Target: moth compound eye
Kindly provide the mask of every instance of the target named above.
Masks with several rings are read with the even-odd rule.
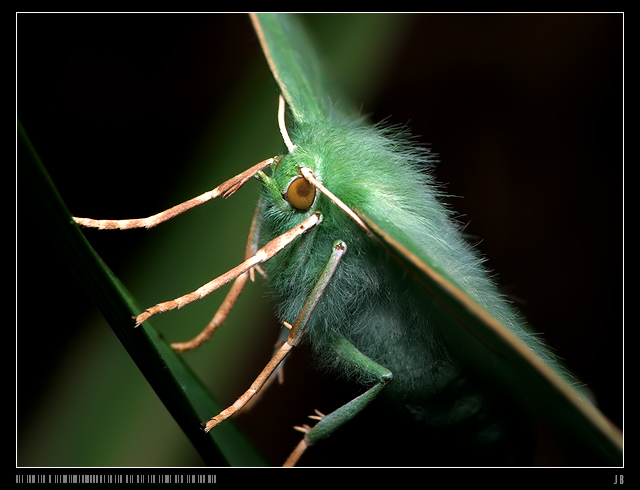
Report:
[[[306,210],[310,208],[315,198],[316,191],[314,186],[308,182],[305,178],[298,176],[290,182],[282,197],[293,207],[300,210]]]

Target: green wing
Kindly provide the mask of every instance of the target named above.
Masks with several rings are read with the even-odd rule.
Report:
[[[548,420],[573,441],[590,452],[593,457],[607,465],[622,465],[622,433],[602,413],[561,375],[557,367],[544,360],[539,352],[491,315],[433,264],[428,250],[423,250],[404,232],[393,224],[356,210],[385,248],[397,257],[447,313],[450,320],[442,334],[471,365],[497,381],[524,403],[535,405],[543,418]],[[268,14],[253,14],[252,20],[273,75],[296,120],[301,122],[328,118],[323,108],[328,96],[319,63],[296,18],[290,15]]]
[[[288,15],[256,14],[251,16],[255,30],[258,36],[270,68],[295,119],[302,122],[326,118],[322,105],[322,99],[317,96],[325,92],[321,84],[322,77],[318,60],[304,31],[295,19]],[[286,66],[294,69],[281,69]]]

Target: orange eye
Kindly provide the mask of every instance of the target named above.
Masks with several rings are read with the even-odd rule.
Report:
[[[301,210],[306,210],[310,208],[315,198],[315,187],[304,178],[300,176],[290,182],[283,196],[284,199],[295,208]]]

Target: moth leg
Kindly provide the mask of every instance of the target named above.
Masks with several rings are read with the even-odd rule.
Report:
[[[283,359],[275,369],[268,377],[268,378],[258,392],[246,403],[242,409],[244,413],[252,409],[258,402],[261,397],[272,384],[277,381],[279,384],[283,384],[284,380],[283,367],[286,359]],[[274,351],[274,356],[286,341],[287,337],[281,336],[275,344]],[[282,333],[288,333],[287,330],[282,330]]]
[[[391,380],[393,376],[390,370],[372,360],[362,353],[343,336],[335,336],[330,345],[336,353],[354,367],[376,380],[375,384],[364,393],[327,415],[322,414],[316,411],[316,415],[309,417],[318,421],[316,425],[312,428],[308,426],[295,427],[306,434],[287,459],[283,466],[294,466],[308,447],[323,439],[325,439],[345,423],[354,418],[357,414],[371,403]]]
[[[241,275],[236,279],[227,295],[212,319],[202,331],[197,336],[190,340],[185,342],[172,343],[171,347],[178,352],[182,352],[195,349],[211,338],[219,326],[225,322],[249,277],[253,282],[253,277],[254,268]],[[257,227],[257,220],[259,213],[259,208],[256,208],[256,212],[254,213],[245,251],[245,260],[256,254],[258,248],[257,243],[258,238]],[[264,274],[257,264],[255,267],[259,273]]]
[[[265,382],[261,389],[247,402],[243,408],[244,412],[250,410],[258,401],[261,396],[270,385],[277,379],[279,384],[284,383],[283,375],[284,359],[271,374]],[[259,239],[260,229],[258,221],[258,217],[262,208],[262,198],[260,198],[255,211],[249,238],[246,249],[246,256],[254,254],[257,251]],[[288,330],[282,329],[279,337],[274,347],[274,356],[286,341],[288,337]],[[254,280],[253,275],[254,269],[259,272],[262,276],[266,278],[265,272],[257,266],[249,271],[251,280]]]
[[[154,315],[180,308],[204,297],[259,265],[259,264],[268,260],[278,253],[296,238],[317,224],[322,220],[320,213],[314,213],[298,225],[272,240],[265,245],[252,256],[234,268],[214,279],[192,292],[172,300],[160,303],[147,309],[135,318],[136,327]]]
[[[171,343],[171,347],[178,352],[183,352],[195,349],[211,338],[219,326],[221,326],[226,320],[241,292],[249,276],[249,272],[245,272],[236,279],[233,284],[227,295],[212,319],[202,331],[195,337],[189,341],[181,342]]]
[[[346,244],[340,240],[334,243],[332,252],[324,269],[319,279],[293,325],[285,324],[289,331],[286,341],[280,347],[246,392],[242,395],[231,405],[212,418],[204,425],[207,432],[243,408],[264,385],[292,349],[299,344],[304,333],[309,320],[317,304],[334,274],[342,257],[346,250]]]

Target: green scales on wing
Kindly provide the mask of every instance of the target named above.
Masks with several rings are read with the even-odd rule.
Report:
[[[280,319],[287,322],[298,315],[324,268],[336,240],[344,240],[348,248],[310,318],[306,333],[322,365],[334,368],[361,382],[369,391],[324,418],[305,436],[311,444],[349,420],[382,391],[402,410],[445,436],[455,454],[472,454],[470,461],[502,464],[522,462],[510,460],[511,423],[520,424],[530,413],[522,407],[533,407],[533,412],[561,429],[603,464],[622,464],[621,435],[577,389],[573,380],[497,289],[477,253],[465,241],[449,210],[438,201],[439,189],[427,172],[430,154],[408,142],[405,135],[346,116],[326,93],[318,62],[296,19],[286,15],[259,14],[251,16],[270,68],[293,117],[287,125],[293,148],[276,163],[271,177],[263,176],[264,188],[259,205],[260,239],[266,241],[297,225],[312,213],[321,212],[323,222],[265,264]],[[286,190],[303,167],[311,169],[315,177],[366,224],[366,232],[321,192],[301,209],[287,201]],[[496,390],[506,393],[510,403],[492,401]]]

